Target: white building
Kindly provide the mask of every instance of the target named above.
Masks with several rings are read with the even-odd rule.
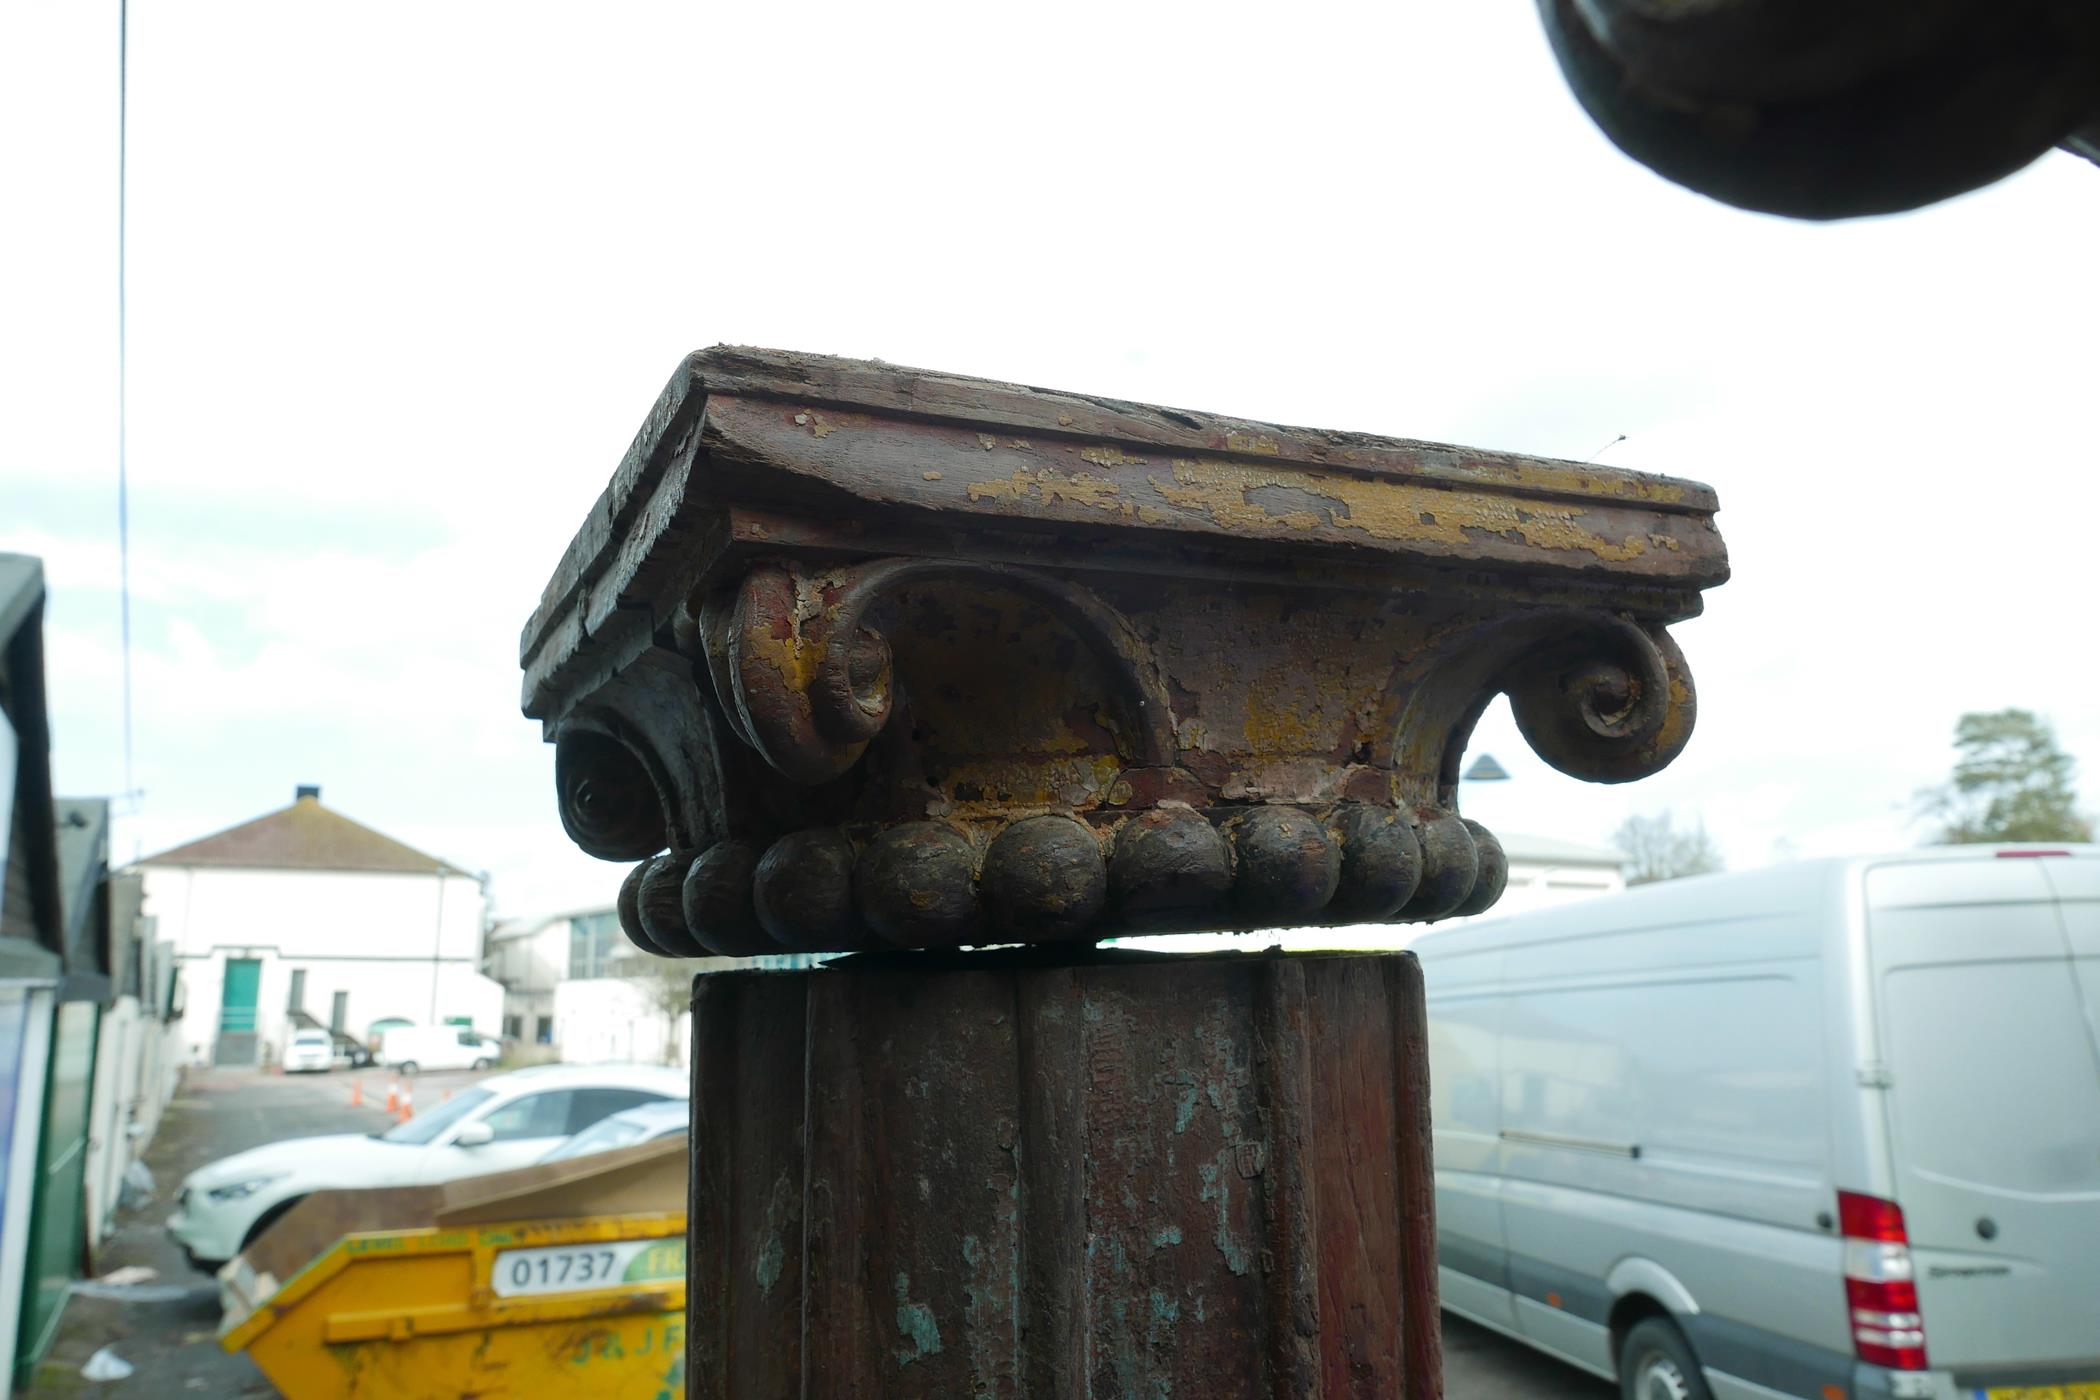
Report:
[[[480,972],[485,918],[483,889],[478,877],[363,826],[321,804],[319,787],[300,787],[291,806],[139,862],[147,907],[180,964],[186,995],[182,1037],[192,1063],[244,1064],[274,1060],[295,1024],[318,1025],[364,1040],[373,1022],[389,1018],[425,1025],[457,1020],[494,1035],[502,1016],[503,989]]]
[[[604,979],[622,975],[614,963],[641,956],[624,938],[612,907],[598,907],[543,917],[512,920],[498,925],[488,936],[483,970],[504,988],[502,1035],[508,1042],[551,1057],[560,1052],[557,1031],[557,990],[566,981]]]
[[[503,1036],[522,1047],[528,1059],[536,1052],[571,1063],[616,1062],[687,1063],[691,1014],[679,1011],[692,975],[713,970],[810,967],[821,957],[787,953],[750,959],[705,958],[674,961],[641,952],[626,939],[610,906],[500,924],[489,936],[484,971],[504,987]]]
[[[1509,863],[1508,882],[1504,893],[1491,912],[1498,915],[1517,913],[1626,889],[1623,868],[1627,857],[1621,851],[1521,833],[1498,834]]]
[[[1496,832],[1509,864],[1504,893],[1485,917],[1499,917],[1623,890],[1625,854],[1616,850],[1521,833]],[[1263,948],[1278,946],[1293,950],[1352,950],[1375,951],[1402,949],[1429,930],[1464,923],[1465,919],[1450,919],[1431,924],[1369,924],[1334,927],[1184,935],[1147,935],[1114,940],[1118,945],[1174,952],[1192,952],[1215,948]]]

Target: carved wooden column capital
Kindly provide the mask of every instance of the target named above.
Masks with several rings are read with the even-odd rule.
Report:
[[[1457,764],[1477,715],[1502,692],[1538,753],[1577,778],[1617,783],[1658,771],[1685,746],[1696,710],[1690,673],[1665,627],[1700,610],[1700,592],[1727,577],[1710,489],[1665,477],[1418,442],[1289,428],[847,360],[720,347],[681,365],[553,578],[523,637],[526,707],[556,744],[559,811],[572,838],[593,856],[636,864],[621,893],[622,920],[637,943],[675,956],[1088,939],[1120,932],[1431,919],[1488,908],[1507,873],[1495,837],[1457,812]]]

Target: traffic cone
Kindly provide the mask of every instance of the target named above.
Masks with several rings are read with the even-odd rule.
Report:
[[[412,1086],[405,1087],[401,1097],[399,1117],[398,1121],[405,1123],[412,1119],[414,1115]]]
[[[362,1107],[364,1100],[361,1077],[353,1079],[350,1097],[350,1106],[354,1108]]]
[[[385,1108],[390,1115],[398,1115],[400,1092],[398,1079],[390,1078],[389,1082]]]

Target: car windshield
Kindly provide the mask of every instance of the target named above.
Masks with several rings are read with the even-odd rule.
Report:
[[[412,1145],[428,1144],[450,1127],[472,1113],[495,1097],[494,1091],[477,1087],[460,1091],[450,1099],[397,1125],[384,1133],[372,1135],[382,1141]]]

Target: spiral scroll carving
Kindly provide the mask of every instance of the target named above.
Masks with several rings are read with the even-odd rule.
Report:
[[[822,572],[800,572],[778,564],[756,565],[734,588],[707,601],[699,616],[699,640],[718,696],[737,733],[779,773],[802,785],[821,784],[848,771],[889,721],[894,704],[894,678],[889,642],[866,618],[889,591],[910,584],[964,578],[1010,589],[1044,605],[1107,662],[1127,693],[1142,763],[1162,764],[1171,750],[1167,699],[1126,622],[1082,590],[1030,569],[956,561],[888,559]]]
[[[563,735],[556,747],[556,777],[558,810],[567,834],[585,853],[604,860],[635,860],[662,850],[666,841],[666,827],[656,789],[643,762],[616,738],[590,729],[576,727]]]
[[[1696,716],[1696,694],[1683,654],[1666,631],[1615,618],[1586,620],[1526,658],[1520,670],[1504,684],[1516,723],[1535,751],[1557,769],[1579,779],[1603,783],[1629,782],[1649,776],[1668,765],[1688,743]]]

